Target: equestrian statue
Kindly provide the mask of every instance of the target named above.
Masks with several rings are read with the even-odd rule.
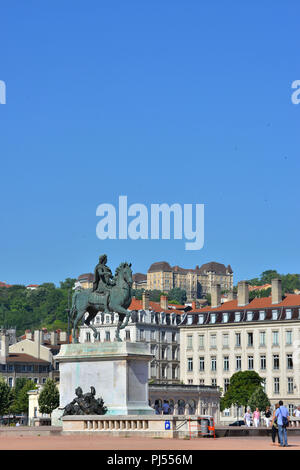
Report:
[[[91,322],[100,311],[103,323],[104,314],[109,314],[113,317],[114,313],[117,313],[119,317],[114,340],[121,341],[119,331],[127,326],[131,314],[127,309],[130,305],[132,297],[132,276],[131,263],[123,262],[117,267],[114,277],[107,263],[107,255],[100,256],[99,261],[95,268],[94,275],[93,289],[83,289],[78,282],[75,286],[75,291],[72,297],[72,306],[69,312],[69,316],[73,323],[72,338],[72,343],[78,343],[78,339],[76,336],[76,328],[87,312],[88,316],[84,319],[84,324],[90,327],[93,331],[94,338],[97,338],[98,332]]]

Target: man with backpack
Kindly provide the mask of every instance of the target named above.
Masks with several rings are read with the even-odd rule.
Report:
[[[289,414],[288,409],[284,406],[282,401],[279,401],[279,407],[276,411],[275,415],[277,419],[278,429],[278,433],[280,441],[280,446],[284,447],[288,447],[287,440],[287,429],[289,422]]]

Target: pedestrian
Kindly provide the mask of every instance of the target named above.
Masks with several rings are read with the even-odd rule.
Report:
[[[170,411],[170,408],[168,403],[165,399],[162,407],[164,416],[165,415],[168,415]]]
[[[279,403],[276,403],[271,422],[271,431],[272,441],[272,445],[275,445],[276,435],[277,435],[278,444],[276,445],[280,445],[280,441],[279,437],[277,420],[276,413],[276,411],[279,407]]]
[[[253,413],[253,418],[254,426],[257,427],[259,426],[260,422],[260,413],[258,408],[256,408],[256,409]]]
[[[247,426],[250,427],[251,425],[251,415],[250,410],[247,410],[244,416],[244,420]]]
[[[269,406],[267,406],[264,417],[266,427],[269,428],[270,424],[270,422],[272,415],[271,411]]]
[[[298,405],[296,409],[297,410],[295,410],[293,415],[295,416],[293,417],[300,418],[300,405]]]
[[[281,399],[279,402],[279,406],[275,413],[276,418],[277,416],[278,431],[280,442],[280,446],[282,447],[286,447],[288,446],[287,439],[287,429],[289,422],[289,413],[287,408],[283,405],[283,401]]]

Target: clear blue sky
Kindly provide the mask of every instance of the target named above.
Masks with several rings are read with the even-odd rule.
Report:
[[[13,0],[1,2],[0,42],[1,46],[0,78],[7,85],[7,105],[0,105],[1,207],[0,254],[0,280],[10,283],[29,283],[56,282],[93,270],[100,254],[106,253],[112,270],[124,259],[132,262],[134,272],[145,272],[153,261],[163,260],[189,268],[212,260],[232,265],[236,281],[256,276],[266,269],[274,268],[283,273],[300,272],[299,159],[300,106],[291,103],[291,82],[300,78],[299,55],[299,0],[255,0],[247,1],[216,0],[94,0]],[[184,250],[184,240],[120,240],[100,241],[96,236],[96,207],[105,202],[116,204],[119,195],[128,195],[128,203],[205,203],[205,246],[198,252]]]

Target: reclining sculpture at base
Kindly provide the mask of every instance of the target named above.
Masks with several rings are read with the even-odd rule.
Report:
[[[91,385],[91,392],[83,394],[81,387],[77,387],[75,391],[76,396],[73,401],[68,404],[64,407],[64,412],[62,416],[73,415],[105,415],[108,409],[104,406],[104,402],[102,398],[95,399],[96,389]]]

